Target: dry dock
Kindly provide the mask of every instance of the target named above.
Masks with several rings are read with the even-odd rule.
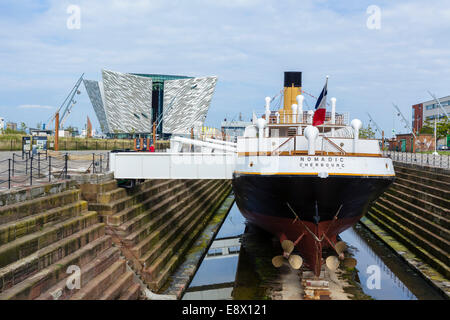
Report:
[[[448,268],[449,246],[449,170],[414,166],[395,162],[397,178],[393,186],[374,203],[361,223],[340,235],[349,246],[346,256],[358,259],[356,268],[342,267],[333,273],[324,266],[320,278],[313,278],[308,269],[292,270],[287,263],[277,270],[271,263],[272,257],[280,254],[280,244],[265,232],[246,223],[235,205],[229,180],[146,180],[131,188],[121,188],[110,173],[92,174],[72,174],[65,180],[14,189],[0,193],[0,299],[266,299],[285,300],[320,299],[324,300],[371,299],[437,299],[448,298],[450,285]],[[370,288],[373,266],[379,269],[381,288]]]

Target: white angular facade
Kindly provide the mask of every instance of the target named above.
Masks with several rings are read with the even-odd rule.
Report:
[[[85,87],[94,109],[102,130],[104,133],[110,132],[108,124],[104,106],[103,83],[101,82],[90,80],[83,80]]]
[[[211,77],[197,78],[172,80],[165,81],[164,86],[163,132],[174,134],[189,134],[192,128],[199,128],[203,126],[211,101],[217,81],[217,77]]]
[[[161,119],[152,119],[152,98],[153,82],[151,77],[117,72],[102,69],[103,82],[84,80],[85,87],[98,119],[104,133],[151,133],[153,122]],[[164,80],[162,108],[163,115],[161,124],[163,133],[174,134],[189,134],[192,128],[203,127],[218,77],[204,77],[202,78],[191,78],[172,80]]]
[[[129,74],[103,70],[102,73],[104,87],[105,105],[105,111],[110,132],[142,133],[152,131],[152,121],[151,117],[152,101],[152,79]]]

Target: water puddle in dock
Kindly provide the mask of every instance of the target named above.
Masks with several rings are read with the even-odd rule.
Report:
[[[281,288],[279,280],[284,267],[276,270],[271,263],[271,258],[276,254],[277,241],[267,233],[258,228],[246,224],[246,220],[240,213],[235,203],[234,204],[197,272],[185,294],[183,300],[197,300],[250,299],[259,300],[274,297]],[[380,241],[361,225],[356,226],[343,232],[340,236],[348,245],[352,254],[358,261],[357,269],[361,289],[366,294],[377,300],[391,300],[442,299],[438,292]],[[375,276],[377,272],[380,276],[377,283]]]

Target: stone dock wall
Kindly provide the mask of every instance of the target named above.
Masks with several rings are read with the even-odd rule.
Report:
[[[214,212],[231,192],[231,182],[224,180],[147,180],[131,189],[119,188],[111,174],[79,176],[67,181],[30,187],[0,194],[0,300],[15,299],[138,299],[143,289],[142,284],[156,292],[163,286],[171,274],[183,260],[183,256],[201,232]]]
[[[366,216],[370,221],[394,238],[402,245],[443,276],[444,279],[450,279],[450,209],[450,179],[449,170],[415,165],[398,162],[394,162],[396,178],[392,186],[370,207]]]

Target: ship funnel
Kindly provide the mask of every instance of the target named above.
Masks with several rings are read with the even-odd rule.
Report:
[[[292,104],[296,103],[296,97],[301,94],[302,80],[302,72],[284,72],[284,112],[291,112],[290,108]]]
[[[309,125],[309,126],[306,127],[304,133],[305,136],[308,141],[308,155],[315,155],[316,140],[319,134],[319,131],[317,127]]]
[[[357,153],[357,143],[359,139],[359,130],[360,130],[362,126],[362,122],[358,119],[353,119],[351,122],[351,126],[353,129],[354,140],[353,141],[353,153]]]

